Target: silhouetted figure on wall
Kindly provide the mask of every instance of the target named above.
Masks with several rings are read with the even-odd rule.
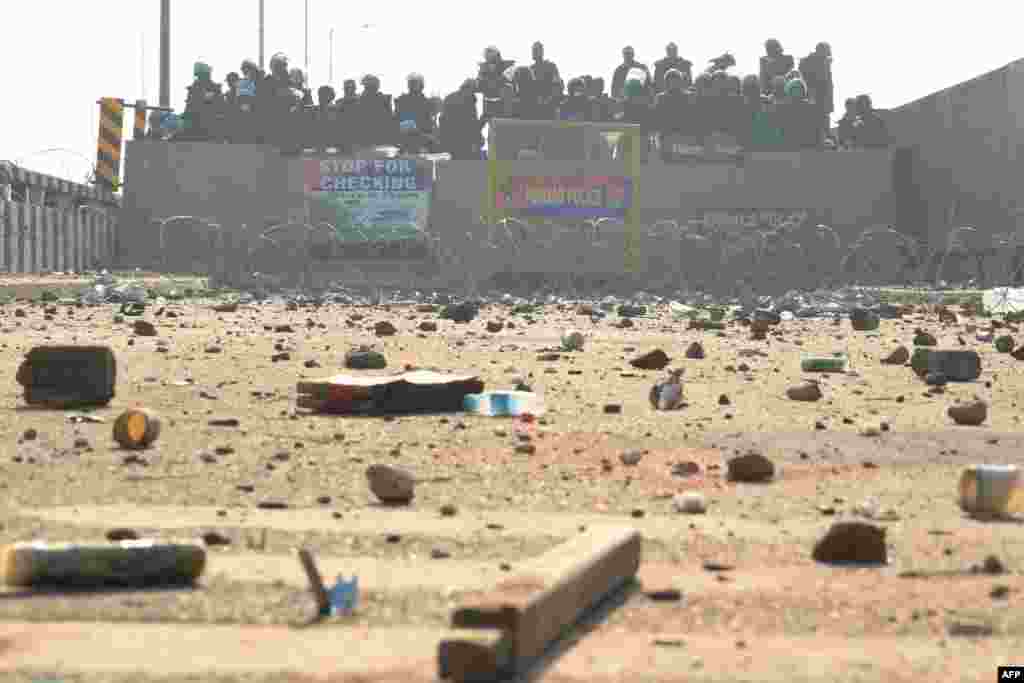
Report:
[[[356,107],[356,124],[355,133],[359,142],[363,145],[369,147],[394,144],[397,138],[397,127],[394,123],[391,98],[380,92],[380,82],[377,76],[368,73],[362,80],[363,90],[359,97],[359,101]]]
[[[844,103],[845,109],[844,116],[837,122],[837,136],[840,146],[844,148],[853,148],[855,141],[855,123],[857,116],[857,107],[855,98],[847,98]]]
[[[395,100],[395,117],[398,125],[400,138],[399,149],[406,154],[414,154],[433,149],[435,138],[434,112],[435,106],[424,94],[425,82],[423,75],[416,73],[409,75],[407,79],[408,92],[401,95]]]
[[[834,90],[832,76],[832,58],[830,44],[822,42],[816,46],[815,51],[802,59],[799,65],[799,70],[807,86],[809,99],[816,105],[821,113],[821,125],[824,129],[823,136],[829,131],[831,116],[834,111]]]
[[[678,46],[674,43],[669,43],[666,48],[666,57],[655,62],[654,85],[656,92],[661,93],[667,90],[666,75],[670,70],[676,70],[683,77],[684,87],[688,87],[692,80],[692,62],[680,57],[678,53]]]
[[[314,122],[310,139],[311,147],[318,150],[325,150],[331,148],[337,148],[339,144],[339,113],[334,104],[336,94],[332,86],[324,85],[317,89],[317,105],[313,113]]]
[[[563,81],[557,66],[551,61],[545,59],[544,45],[538,41],[533,44],[532,49],[533,64],[529,68],[531,72],[540,114],[545,119],[553,119],[563,92]]]
[[[476,101],[477,82],[473,79],[466,79],[458,91],[448,95],[444,100],[439,123],[440,140],[442,149],[447,152],[456,160],[480,160],[482,146],[484,141],[481,132],[483,124],[477,114]]]
[[[484,49],[483,60],[479,65],[477,87],[483,98],[483,119],[500,118],[503,114],[503,107],[505,99],[512,88],[510,71],[515,64],[514,60],[507,60],[503,59],[499,50],[493,46]]]
[[[682,136],[692,136],[692,120],[694,109],[692,95],[685,90],[686,84],[685,76],[677,69],[669,69],[664,78],[666,90],[658,95],[655,102],[654,123],[658,136],[662,159],[668,161],[673,159],[673,144]]]
[[[760,58],[760,78],[763,90],[768,93],[773,93],[775,86],[775,78],[781,76],[783,77],[795,68],[793,57],[784,53],[780,42],[775,39],[770,39],[765,42],[766,54]]]
[[[549,120],[554,118],[554,111],[549,111],[549,105],[542,105],[541,97],[538,91],[539,86],[533,78],[533,73],[529,67],[520,66],[513,69],[512,90],[506,97],[504,107],[506,117],[527,120]]]
[[[870,95],[859,95],[856,99],[857,118],[854,123],[854,142],[857,147],[864,148],[883,148],[889,146],[889,138],[887,126],[884,120],[873,107]]]
[[[643,72],[647,76],[642,85],[646,88],[650,88],[652,84],[652,80],[649,68],[635,59],[635,52],[632,47],[628,46],[622,49],[623,62],[615,70],[613,74],[611,86],[611,98],[618,100],[622,100],[626,98],[624,90],[627,79],[631,70],[636,69]]]
[[[219,118],[223,112],[223,97],[220,84],[212,82],[212,69],[206,63],[198,62],[194,66],[194,82],[188,86],[184,116],[184,130],[175,138],[179,140],[200,141],[212,141],[219,138],[221,132],[219,128]]]
[[[593,106],[592,120],[596,122],[610,122],[613,120],[618,108],[618,103],[605,92],[605,80],[601,77],[594,77],[586,85],[588,97],[591,99]]]
[[[289,120],[294,98],[288,70],[288,58],[279,52],[270,58],[270,72],[258,87],[257,92],[259,98],[258,111],[265,143],[284,148],[289,144]]]
[[[558,111],[558,119],[568,121],[592,121],[594,110],[593,103],[586,93],[585,85],[582,78],[577,77],[570,80],[568,84],[568,95],[561,104]]]

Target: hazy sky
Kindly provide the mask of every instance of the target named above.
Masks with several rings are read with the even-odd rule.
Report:
[[[532,41],[541,40],[565,78],[586,73],[604,76],[608,83],[625,44],[634,45],[639,60],[649,64],[664,55],[664,45],[673,40],[698,71],[727,49],[737,57],[737,74],[755,73],[765,38],[776,37],[797,60],[811,51],[818,40],[832,43],[838,109],[845,98],[867,92],[881,109],[895,107],[1021,58],[1020,25],[1024,10],[1009,0],[976,0],[968,4],[900,0],[662,3],[592,3],[521,0],[495,3],[492,8],[470,13],[467,2],[387,0],[369,3],[309,0],[310,84],[315,88],[329,81],[329,30],[334,28],[334,87],[340,92],[340,81],[374,71],[381,77],[384,91],[398,95],[405,87],[405,76],[413,70],[425,74],[428,92],[448,92],[474,73],[484,46],[496,44],[506,58],[529,62]],[[20,88],[8,88],[0,114],[0,158],[70,179],[81,180],[95,161],[98,97],[145,98],[156,105],[159,93],[159,0],[136,0],[118,5],[80,0],[0,0],[0,41],[10,74],[19,73]],[[172,0],[171,75],[172,106],[181,111],[194,60],[201,59],[212,65],[217,82],[247,58],[258,59],[258,0]],[[284,51],[296,67],[305,65],[304,0],[266,0],[265,57]],[[18,111],[22,86],[32,113]],[[130,114],[126,121],[126,136],[131,134]],[[57,147],[71,151],[44,152]]]

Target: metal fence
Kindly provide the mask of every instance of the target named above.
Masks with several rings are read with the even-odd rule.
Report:
[[[106,211],[87,206],[66,210],[22,202],[0,200],[0,272],[14,273],[75,272],[113,266],[115,250],[117,222],[115,217]]]

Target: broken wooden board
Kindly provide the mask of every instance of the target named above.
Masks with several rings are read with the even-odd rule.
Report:
[[[544,652],[568,628],[611,593],[633,579],[640,566],[642,538],[636,529],[621,527],[595,527],[573,538],[523,566],[521,570],[486,593],[470,596],[452,614],[452,627],[459,629],[497,629],[503,636],[493,647],[442,644],[439,650],[439,671],[472,672],[479,677],[483,666],[502,666],[489,672],[492,678],[521,671]]]
[[[438,653],[439,671],[439,678],[468,683],[492,681],[502,672],[509,670],[511,663],[511,655],[510,640],[505,633],[495,630],[455,629],[445,635],[440,642]]]
[[[462,410],[465,394],[483,392],[484,384],[474,373],[460,374],[421,369],[400,372],[384,374],[342,374],[317,381],[302,381],[297,384],[297,406],[319,412],[345,413],[406,412],[438,412]]]

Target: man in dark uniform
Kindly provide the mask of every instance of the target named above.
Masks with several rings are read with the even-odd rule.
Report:
[[[480,160],[481,156],[480,152],[484,141],[481,134],[482,124],[477,112],[476,101],[477,83],[475,79],[466,79],[459,90],[448,95],[444,100],[439,123],[440,140],[442,149],[450,154],[453,160]]]
[[[182,135],[176,136],[177,140],[210,141],[220,139],[220,131],[219,119],[223,111],[223,96],[221,92],[221,85],[212,81],[212,69],[204,63],[198,61],[194,66],[194,82],[188,86],[184,116],[186,124]]]
[[[611,98],[618,100],[624,100],[626,96],[624,92],[626,82],[628,75],[631,70],[636,69],[643,72],[646,76],[644,87],[650,89],[652,82],[650,71],[647,66],[635,60],[635,51],[630,45],[622,49],[623,63],[616,68],[613,75],[611,86]]]
[[[684,82],[684,88],[689,86],[692,82],[692,62],[678,56],[678,46],[674,43],[669,43],[666,49],[666,56],[655,63],[654,82],[654,86],[657,93],[661,93],[666,91],[667,85],[665,81],[666,75],[669,70],[677,70],[683,78]]]
[[[808,95],[820,113],[822,130],[822,138],[829,133],[831,116],[834,111],[834,92],[832,76],[832,60],[831,49],[828,43],[821,42],[816,46],[815,51],[801,60],[799,66],[799,70],[807,86]]]
[[[543,44],[538,41],[533,44],[532,49],[533,63],[530,68],[535,86],[538,103],[543,119],[553,119],[563,92],[563,82],[557,67],[553,62],[545,59]]]
[[[391,97],[380,92],[380,82],[377,76],[369,74],[362,79],[363,91],[360,95],[358,104],[356,108],[356,122],[357,128],[355,133],[359,142],[367,146],[375,146],[393,144],[398,136],[393,116]]]
[[[765,42],[766,55],[760,57],[760,79],[762,90],[767,93],[773,93],[776,84],[775,77],[785,77],[795,68],[793,56],[784,53],[780,42],[775,39],[770,39]]]
[[[395,100],[395,116],[399,128],[400,142],[399,147],[403,153],[417,153],[422,150],[429,150],[433,149],[435,128],[434,123],[434,106],[424,94],[425,83],[422,75],[415,73],[409,75],[407,79],[408,92],[401,95]]]

